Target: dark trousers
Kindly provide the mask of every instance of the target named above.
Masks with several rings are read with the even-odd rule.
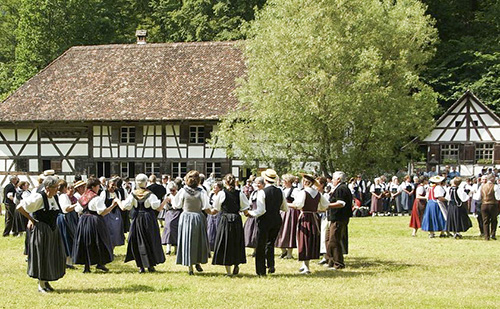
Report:
[[[347,235],[347,231],[348,221],[333,221],[330,225],[327,232],[325,239],[326,247],[326,253],[325,258],[327,259],[329,267],[334,267],[338,269],[345,267],[343,253],[343,241]]]
[[[16,205],[14,204],[5,204],[6,211],[5,216],[5,228],[3,234],[3,236],[8,236],[10,233],[13,227],[15,215]]]
[[[275,268],[274,253],[274,245],[280,229],[281,227],[281,217],[279,221],[275,220],[274,222],[264,221],[259,221],[257,228],[257,244],[255,257],[256,273],[258,275],[266,275],[266,261],[268,268]]]
[[[491,237],[496,237],[497,221],[497,217],[499,213],[499,209],[498,204],[494,203],[496,204],[482,204],[481,208],[481,212],[483,220],[483,226],[484,236],[486,240],[489,240],[491,235]]]
[[[483,217],[481,213],[481,206],[482,204],[480,200],[476,200],[475,203],[475,213],[477,217],[478,227],[481,234],[482,235],[484,234],[483,223]]]

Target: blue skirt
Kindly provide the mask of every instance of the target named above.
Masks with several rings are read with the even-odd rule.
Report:
[[[423,217],[421,228],[423,231],[427,231],[431,232],[436,231],[446,231],[446,221],[436,200],[428,200]]]
[[[183,211],[180,217],[178,233],[176,264],[188,266],[200,263],[203,264],[208,262],[209,254],[209,246],[208,242],[206,220],[204,216],[201,212],[191,212]]]

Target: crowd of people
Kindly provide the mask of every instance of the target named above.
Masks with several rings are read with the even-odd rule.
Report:
[[[212,257],[212,264],[224,266],[227,276],[238,275],[240,266],[247,262],[245,247],[254,249],[255,271],[259,277],[276,272],[274,248],[281,248],[281,258],[293,258],[292,252],[296,247],[300,274],[310,274],[310,261],[323,257],[319,263],[332,270],[345,268],[344,259],[348,246],[348,225],[352,212],[352,195],[345,181],[345,174],[337,171],[329,179],[303,173],[299,184],[299,178],[288,174],[280,178],[273,169],[262,171],[261,177],[252,177],[241,187],[233,175],[227,174],[221,182],[212,175],[207,179],[196,171],[189,171],[185,177],[172,180],[166,175],[159,184],[155,176],[137,175],[134,184],[117,176],[110,179],[90,177],[85,181],[78,178],[70,184],[56,176],[51,169],[40,176],[38,187],[30,191],[28,183],[22,182],[15,176],[10,176],[10,182],[4,189],[4,200],[7,209],[4,236],[26,234],[25,248],[29,276],[38,279],[38,291],[44,294],[54,290],[50,283],[63,277],[67,269],[83,264],[83,273],[91,272],[91,266],[96,264],[96,270],[108,272],[106,265],[114,259],[114,247],[125,245],[125,234],[128,233],[125,262],[134,261],[140,273],[155,271],[155,266],[165,262],[165,254],[176,254],[176,264],[187,266],[189,275],[203,271],[202,265]],[[243,224],[242,215],[248,217]]]

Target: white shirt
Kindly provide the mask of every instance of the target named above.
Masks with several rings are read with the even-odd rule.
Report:
[[[474,183],[472,186],[471,190],[472,194],[472,198],[475,200],[481,200],[481,198],[480,187],[481,183]]]
[[[151,193],[146,200],[145,199],[144,206],[145,208],[149,208],[156,209],[160,207],[161,203],[161,202],[154,193]],[[138,203],[134,196],[131,193],[127,198],[122,204],[122,209],[125,210],[130,210],[138,205]]]
[[[107,207],[106,207],[104,199],[100,196],[96,196],[88,203],[87,207],[90,211],[94,211],[98,213],[99,215],[106,210]],[[79,213],[83,212],[83,208],[80,203],[81,202],[77,202],[77,207],[74,209]]]
[[[418,186],[416,190],[416,196],[419,197],[423,196],[423,194],[425,191],[425,190],[424,186]]]
[[[265,214],[266,210],[265,203],[265,199],[266,199],[264,190],[258,190],[257,193],[257,208],[254,210],[250,210],[249,212],[252,217],[259,217]],[[283,196],[282,203],[280,206],[280,210],[285,211],[289,210],[288,209],[286,198],[283,191],[282,192]],[[272,186],[272,184],[266,184],[265,188],[266,187]]]
[[[225,200],[226,196],[225,192],[222,190],[217,193],[217,194],[213,196],[213,203],[212,207],[218,211],[220,211],[221,207]],[[239,192],[240,210],[241,211],[243,211],[249,209],[249,202],[245,194],[241,191]]]
[[[72,205],[69,196],[65,193],[60,195],[59,196],[59,203],[63,212],[64,213],[68,213],[67,208],[71,207]]]
[[[439,185],[438,185],[436,186],[435,186],[433,190],[434,190],[434,197],[437,201],[438,197],[444,197],[446,192],[445,191],[443,187]],[[432,189],[433,188],[430,188],[427,193],[427,198],[429,198],[430,193]]]
[[[21,201],[17,208],[24,208],[28,213],[32,213],[44,208],[43,199],[42,195],[40,193],[36,193],[30,195]],[[59,210],[59,209],[55,200],[53,196],[52,198],[48,198],[49,205],[49,209],[52,210]]]
[[[306,197],[306,192],[310,194],[312,198],[315,198],[319,192],[315,189],[310,187],[306,187],[304,190],[300,190],[296,195],[295,199],[292,204],[298,209],[302,209],[304,206],[305,201]],[[321,195],[320,200],[318,206],[318,211],[324,211],[328,208],[329,204],[329,202],[327,198],[323,195]]]

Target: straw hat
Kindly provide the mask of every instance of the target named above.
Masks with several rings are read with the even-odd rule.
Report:
[[[276,171],[275,171],[272,169],[267,169],[261,173],[261,175],[264,179],[270,183],[275,183],[278,177]]]
[[[76,184],[75,182],[73,186],[74,188],[75,189],[81,186],[86,185],[86,183],[84,181],[80,180],[76,182]]]
[[[320,185],[313,175],[301,173],[301,176],[311,182],[313,186],[319,187]]]
[[[435,183],[441,183],[445,178],[441,176],[434,176],[430,178],[429,181]]]

